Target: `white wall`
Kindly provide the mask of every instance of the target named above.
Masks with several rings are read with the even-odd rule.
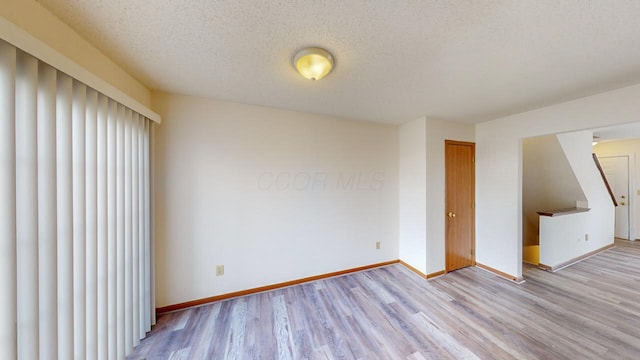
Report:
[[[640,139],[600,142],[593,147],[593,151],[600,157],[615,156],[628,156],[629,160],[630,182],[629,186],[630,188],[629,198],[632,208],[630,209],[631,227],[631,239],[640,239],[640,187],[638,186],[640,177],[640,167],[637,166],[637,158],[640,151]]]
[[[427,274],[426,255],[426,228],[427,211],[426,194],[427,187],[426,150],[426,118],[420,118],[401,125],[399,131],[399,258],[423,273]]]
[[[161,306],[391,260],[398,259],[398,127],[184,96],[153,94],[153,105],[163,116],[163,125],[156,128],[155,150],[157,305]],[[225,276],[215,277],[215,265],[225,265]],[[381,241],[381,249],[376,251],[375,242]]]
[[[445,189],[444,140],[474,141],[474,125],[438,120],[421,118],[400,126],[400,259],[427,275],[445,270]]]
[[[615,211],[614,206],[591,155],[592,146],[591,145],[593,133],[589,130],[571,133],[557,135],[558,140],[571,167],[586,197],[590,210],[589,212],[553,217],[540,217],[541,226],[540,231],[540,263],[553,267],[570,260],[614,243]]]
[[[449,121],[428,119],[426,124],[427,178],[427,250],[427,275],[445,270],[445,215],[446,211],[445,206],[445,149],[444,140],[451,140],[475,142],[475,126],[471,124],[466,124]]]
[[[523,138],[635,122],[640,120],[640,85],[620,89],[478,124],[476,128],[476,242],[477,248],[476,261],[511,275],[521,277],[522,273],[522,226],[521,221],[522,207],[521,198],[522,172],[521,155]]]
[[[523,140],[523,186],[522,195],[523,217],[523,246],[538,245],[539,216],[536,212],[575,207],[577,201],[587,201],[586,197],[559,142],[558,137],[553,135],[531,138]]]

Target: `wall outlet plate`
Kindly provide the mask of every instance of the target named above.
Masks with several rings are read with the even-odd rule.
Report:
[[[381,247],[381,243],[382,242],[378,241],[376,243],[376,249],[380,249]]]
[[[220,276],[224,275],[224,265],[217,265],[216,268],[216,276]]]

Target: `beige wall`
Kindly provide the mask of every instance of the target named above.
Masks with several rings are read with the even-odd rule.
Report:
[[[163,124],[155,129],[155,158],[157,305],[162,306],[365,265],[398,259],[398,127],[212,100],[201,98],[163,94],[153,94],[153,105],[163,117]],[[225,265],[225,276],[215,277],[215,265]],[[381,249],[376,251],[375,242],[381,241]]]
[[[587,200],[558,140],[557,136],[553,135],[531,138],[523,140],[523,174],[522,189],[523,225],[523,246],[538,245],[539,216],[537,212],[564,208],[575,207],[577,201],[583,201]]]
[[[427,216],[426,191],[427,174],[426,163],[426,119],[423,117],[403,124],[399,128],[399,178],[400,182],[399,189],[399,258],[413,267],[425,274],[427,273],[426,252],[426,220]]]
[[[0,15],[6,19],[29,33],[33,36],[103,80],[107,82],[146,106],[150,106],[150,91],[142,84],[112,61],[68,26],[35,1],[31,0],[0,0]]]
[[[590,211],[582,213],[550,217],[540,217],[540,263],[554,267],[602,248],[613,244],[614,238],[615,212],[614,206],[592,157],[592,142],[593,134],[590,130],[558,134],[557,139],[586,198]]]

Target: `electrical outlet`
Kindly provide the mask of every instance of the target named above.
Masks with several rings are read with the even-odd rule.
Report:
[[[216,266],[216,276],[220,276],[224,275],[224,265],[220,265]]]
[[[587,241],[589,240],[589,234],[587,233],[585,233],[584,240]]]
[[[381,243],[382,242],[378,241],[376,243],[376,249],[380,249],[381,247]]]

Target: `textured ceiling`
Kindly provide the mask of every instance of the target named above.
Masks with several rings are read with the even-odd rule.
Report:
[[[129,0],[39,0],[42,4],[151,89],[175,93],[204,96],[244,103],[390,123],[399,123],[422,116],[468,122],[478,122],[633,84],[640,83],[640,1],[630,0],[482,0],[423,1],[387,0],[214,1],[210,0],[171,1]],[[308,46],[322,46],[336,56],[336,69],[322,81],[312,82],[299,76],[290,63],[296,50]]]
[[[626,139],[636,139],[640,138],[640,122],[635,122],[637,123],[628,124],[596,129],[593,130],[593,134],[595,138],[599,141],[623,140]]]

